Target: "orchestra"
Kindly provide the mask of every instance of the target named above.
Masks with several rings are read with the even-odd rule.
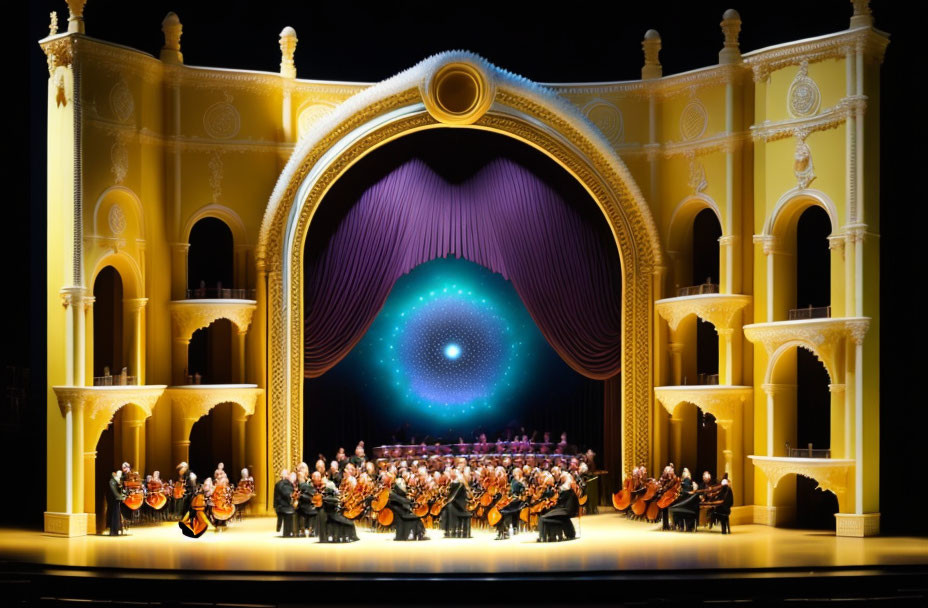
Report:
[[[428,529],[442,530],[446,538],[472,538],[472,529],[496,530],[496,540],[504,540],[522,532],[536,531],[538,543],[576,539],[577,531],[572,520],[592,512],[597,496],[591,502],[587,490],[602,472],[593,470],[593,451],[570,456],[564,434],[557,445],[550,444],[547,432],[542,443],[531,442],[525,435],[510,442],[488,443],[484,434],[474,444],[391,446],[374,447],[375,459],[368,459],[361,441],[350,458],[342,447],[326,468],[326,458],[320,454],[311,472],[306,462],[281,471],[271,501],[277,517],[276,530],[284,537],[318,538],[322,543],[358,541],[357,525],[373,532],[393,532],[397,541],[428,540]],[[243,468],[237,485],[233,485],[220,462],[211,476],[199,483],[186,462],[179,463],[175,479],[163,481],[158,470],[144,479],[126,463],[111,475],[107,497],[109,534],[125,533],[128,520],[139,523],[178,522],[184,534],[199,538],[210,526],[220,533],[241,517],[246,505],[255,493],[255,479]],[[662,530],[695,531],[701,519],[710,528],[718,524],[723,534],[730,534],[730,516],[733,496],[727,472],[717,484],[707,470],[697,485],[685,467],[678,478],[673,463],[666,465],[658,479],[650,478],[644,464],[634,468],[612,498],[614,508],[630,519],[661,523]]]

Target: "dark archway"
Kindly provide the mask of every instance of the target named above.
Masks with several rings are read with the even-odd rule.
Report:
[[[105,367],[114,375],[118,375],[127,362],[123,350],[124,339],[123,332],[123,284],[118,272],[113,266],[107,266],[99,272],[94,283],[93,292],[95,300],[93,310],[93,376],[99,378],[105,376]],[[136,373],[137,369],[129,372]]]
[[[829,243],[827,238],[831,232],[830,220],[826,211],[817,205],[812,205],[801,214],[797,223],[796,234],[797,249],[796,262],[796,308],[831,306],[831,301],[830,278],[831,280]]]
[[[233,338],[235,329],[231,321],[227,319],[218,319],[205,328],[197,329],[191,338],[188,349],[188,375],[200,374],[202,384],[229,384],[233,382],[232,358]]]
[[[234,285],[234,252],[232,231],[222,220],[212,217],[206,217],[196,222],[190,232],[188,257],[187,288],[193,292],[189,297],[222,297],[221,293],[214,291],[218,289],[233,289]],[[205,293],[198,291],[205,289]]]

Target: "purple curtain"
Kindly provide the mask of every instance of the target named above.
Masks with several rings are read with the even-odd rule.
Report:
[[[305,377],[318,377],[335,365],[358,343],[384,304],[395,281],[416,266],[432,259],[454,255],[486,267],[510,280],[540,330],[559,355],[576,371],[594,379],[608,379],[621,369],[621,274],[616,246],[601,214],[581,214],[547,183],[517,163],[503,158],[492,161],[465,183],[449,184],[418,158],[404,163],[364,192],[341,219],[327,244],[306,261]]]

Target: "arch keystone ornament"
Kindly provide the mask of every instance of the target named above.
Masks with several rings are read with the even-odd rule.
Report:
[[[304,134],[276,184],[267,206],[256,250],[259,297],[267,302],[268,360],[268,439],[271,471],[302,460],[303,382],[303,250],[314,212],[334,183],[364,155],[404,135],[431,128],[477,128],[521,141],[550,157],[582,185],[602,211],[614,237],[620,255],[623,276],[622,311],[622,468],[629,471],[637,462],[651,461],[653,400],[651,327],[653,320],[654,269],[663,266],[658,232],[644,197],[612,145],[580,110],[550,89],[492,65],[483,58],[467,51],[450,51],[431,56],[411,68],[354,95],[318,121]]]

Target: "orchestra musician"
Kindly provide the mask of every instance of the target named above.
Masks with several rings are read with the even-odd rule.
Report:
[[[298,479],[298,488],[300,492],[297,513],[297,526],[296,535],[299,537],[312,537],[316,536],[315,524],[318,513],[313,501],[316,491],[314,485],[307,477],[307,470],[301,469],[297,473]],[[314,472],[312,476],[321,478],[318,472]]]
[[[323,509],[319,514],[317,519],[319,543],[353,542],[359,540],[354,523],[339,513],[340,501],[337,495],[337,489],[334,483],[330,480],[326,482],[323,499]]]
[[[509,495],[512,499],[510,503],[501,509],[500,513],[502,517],[497,527],[498,533],[496,539],[501,540],[509,538],[511,534],[518,534],[520,524],[519,515],[525,504],[524,496],[527,488],[523,482],[523,470],[517,467],[514,467],[511,474],[512,478],[510,482]]]
[[[691,474],[688,468],[684,468],[681,477],[682,481],[679,495],[673,504],[669,507],[670,515],[673,521],[673,527],[682,530],[695,530],[695,525],[698,515],[699,495],[695,493],[696,487],[691,478]]]
[[[398,477],[394,482],[389,497],[388,507],[393,511],[396,528],[395,541],[420,540],[428,540],[422,519],[412,511],[412,502],[409,498],[406,489],[406,483],[402,477]]]
[[[121,504],[125,499],[126,495],[121,485],[122,470],[118,470],[113,472],[108,482],[107,503],[107,519],[110,536],[119,535],[122,529]]]
[[[448,486],[448,496],[440,515],[440,525],[445,534],[445,538],[471,538],[470,528],[473,515],[467,508],[468,498],[465,481],[459,469],[455,468],[450,470],[450,482]]]
[[[552,542],[574,539],[577,535],[570,518],[579,515],[579,503],[577,493],[573,488],[573,478],[567,471],[560,474],[557,503],[555,507],[540,517],[538,523],[538,542]]]
[[[292,495],[295,489],[290,480],[290,474],[287,469],[283,469],[280,474],[280,479],[275,486],[273,505],[277,516],[277,531],[282,531],[282,537],[293,537],[293,526],[294,508],[292,502]]]

